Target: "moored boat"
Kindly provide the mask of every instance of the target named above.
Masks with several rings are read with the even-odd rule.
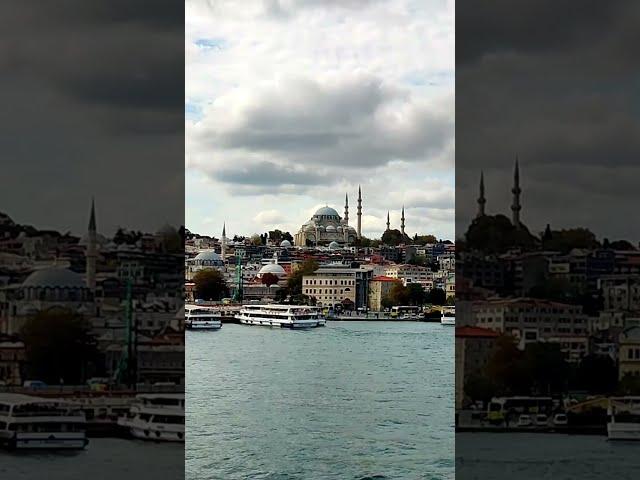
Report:
[[[263,304],[261,305],[245,305],[236,317],[242,324],[296,329],[301,328],[310,328],[322,326],[326,325],[326,320],[320,308],[311,306],[296,305]]]
[[[118,418],[118,425],[124,428],[135,438],[146,440],[157,441],[184,442],[185,426],[185,405],[184,394],[166,394],[139,394],[126,417]]]
[[[189,305],[185,305],[185,326],[187,329],[200,330],[216,330],[222,328],[222,317],[221,312],[209,306]]]
[[[82,449],[89,443],[86,434],[86,421],[84,413],[76,406],[62,400],[43,398],[28,395],[4,393],[0,395],[0,443],[11,449]]]
[[[629,396],[625,397],[613,397],[609,399],[609,405],[607,411],[607,434],[609,440],[640,440],[640,397],[636,396]]]
[[[451,325],[455,326],[455,307],[447,307],[442,309],[441,318],[440,323],[443,325]]]

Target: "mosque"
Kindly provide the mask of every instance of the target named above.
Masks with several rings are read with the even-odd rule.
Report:
[[[349,225],[349,216],[348,195],[345,196],[344,217],[340,217],[339,213],[334,209],[328,206],[322,207],[315,212],[309,221],[303,224],[298,232],[294,237],[294,242],[296,246],[314,246],[321,245],[344,246],[355,243],[357,239],[361,239],[362,198],[360,186],[358,192],[357,217],[357,229]]]

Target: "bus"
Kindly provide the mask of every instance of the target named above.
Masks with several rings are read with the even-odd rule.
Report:
[[[392,306],[390,316],[394,318],[417,318],[420,311],[420,307],[416,306]]]
[[[489,402],[487,416],[488,420],[493,423],[499,423],[503,422],[508,414],[515,417],[521,414],[530,414],[535,415],[539,413],[549,415],[553,412],[553,400],[551,397],[529,396],[515,396],[513,397],[495,397]]]

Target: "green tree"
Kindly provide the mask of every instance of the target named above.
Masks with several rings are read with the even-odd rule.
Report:
[[[447,300],[445,291],[439,288],[434,288],[430,290],[428,295],[427,302],[433,305],[445,305]]]
[[[407,288],[408,305],[414,305],[419,306],[427,303],[428,294],[419,284],[415,283],[409,283],[406,288]]]
[[[90,326],[81,314],[65,308],[56,307],[39,312],[27,320],[22,329],[20,335],[25,345],[26,369],[28,378],[41,380],[50,384],[59,384],[61,378],[67,384],[75,385],[84,384],[87,378],[98,373],[97,365],[98,353],[95,339],[90,332]]]
[[[518,247],[526,250],[530,250],[539,244],[539,240],[530,234],[526,226],[522,225],[517,229],[505,215],[496,215],[494,216],[486,215],[474,219],[467,231],[464,238],[467,250],[478,250],[487,253],[500,253],[512,248]]]
[[[464,387],[464,393],[473,401],[481,401],[485,410],[487,404],[497,393],[497,389],[493,380],[483,373],[476,373],[471,375],[465,380]]]
[[[293,296],[302,294],[302,286],[303,276],[308,275],[312,275],[319,267],[318,262],[313,259],[307,259],[290,275],[287,281],[286,291],[287,295]]]
[[[412,265],[425,266],[428,264],[427,258],[425,256],[421,255],[416,255],[410,259],[407,263]]]
[[[204,269],[199,271],[194,275],[193,280],[195,287],[196,298],[207,300],[220,300],[229,295],[229,289],[221,272],[212,268],[210,269]]]
[[[593,394],[608,394],[614,392],[617,386],[618,380],[618,370],[615,363],[611,357],[591,354],[584,357],[578,366],[576,378],[577,388],[588,391]]]
[[[395,229],[391,229],[384,232],[381,239],[383,244],[390,246],[395,246],[399,245],[403,243],[410,243],[411,241],[409,237],[405,233],[404,237],[399,230]]]
[[[255,234],[251,236],[251,244],[255,246],[259,246],[262,245],[262,236],[258,234]]]
[[[596,238],[595,234],[585,228],[574,228],[570,229],[565,229],[557,231],[551,231],[551,238],[545,242],[545,248],[551,250],[555,250],[566,253],[575,248],[580,249],[591,249],[598,248],[600,245]]]

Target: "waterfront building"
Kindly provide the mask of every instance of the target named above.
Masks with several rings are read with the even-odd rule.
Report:
[[[456,408],[459,409],[468,405],[468,399],[464,392],[464,388],[465,380],[474,375],[483,372],[486,365],[493,352],[496,340],[500,335],[493,330],[474,326],[463,326],[461,327],[456,327],[455,336],[455,386]]]
[[[563,343],[567,337],[573,338],[572,342],[576,343],[578,338],[588,339],[588,317],[582,313],[582,308],[577,305],[572,305],[532,298],[521,297],[517,298],[480,300],[473,302],[472,307],[473,325],[511,335],[519,341],[519,347],[524,348],[526,344],[544,341]],[[574,346],[579,351],[581,346]]]
[[[623,379],[626,375],[635,376],[640,376],[640,326],[634,326],[624,330],[620,335],[619,342],[619,379]]]
[[[373,277],[370,282],[369,293],[369,301],[368,305],[370,310],[375,311],[383,311],[382,301],[389,293],[392,287],[399,282],[399,279],[381,275],[383,276],[379,276]]]
[[[302,289],[302,293],[307,296],[316,298],[318,306],[327,306],[334,307],[340,305],[346,309],[352,309],[356,304],[356,274],[354,269],[334,268],[322,268],[315,271],[313,275],[307,275],[303,276]]]

